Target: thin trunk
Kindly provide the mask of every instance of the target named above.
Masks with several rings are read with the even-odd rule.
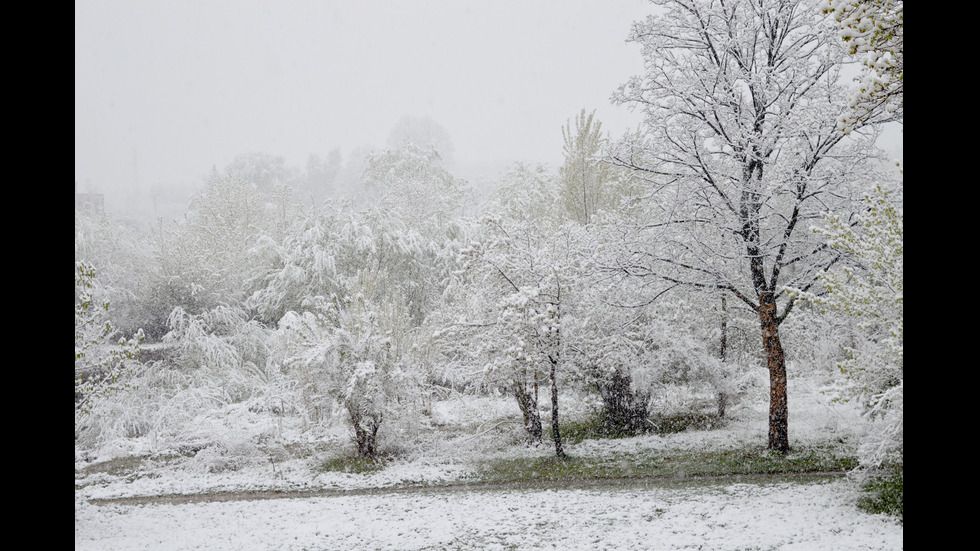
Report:
[[[559,425],[558,392],[556,373],[557,361],[552,358],[551,363],[550,377],[551,381],[551,394],[552,406],[551,410],[552,418],[552,430],[556,454],[560,459],[566,457],[563,449],[560,432]]]
[[[548,358],[550,362],[550,374],[552,409],[552,430],[556,454],[559,458],[564,459],[566,456],[563,449],[560,432],[559,423],[559,408],[558,397],[557,368],[560,362],[561,352],[560,311],[560,307],[555,309],[555,315],[557,323],[554,330],[554,355],[549,354]],[[556,306],[560,305],[561,295],[561,285],[556,280],[557,286]]]
[[[720,359],[723,365],[727,359],[727,327],[728,315],[725,295],[721,295],[721,308],[722,314],[721,325],[720,348]],[[727,396],[723,388],[717,394],[717,412],[719,419],[724,417],[727,404]]]

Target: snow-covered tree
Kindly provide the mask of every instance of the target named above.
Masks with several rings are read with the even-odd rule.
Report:
[[[146,295],[155,279],[155,265],[151,237],[145,231],[112,221],[105,214],[93,215],[80,214],[75,216],[75,261],[90,265],[98,275],[97,281],[99,291],[112,305],[110,321],[115,328],[125,334],[133,334],[143,328],[148,338],[158,337],[162,332],[151,331],[154,312]],[[166,312],[159,319],[162,325],[166,318]]]
[[[413,345],[413,333],[406,310],[396,297],[386,296],[380,291],[378,279],[372,273],[362,273],[351,294],[337,299],[318,312],[288,313],[279,321],[279,333],[283,370],[299,381],[310,407],[328,409],[338,403],[347,414],[358,456],[370,458],[378,453],[379,432],[385,420],[390,420],[413,398],[416,379],[410,372],[409,356]]]
[[[561,207],[560,186],[554,174],[550,173],[545,166],[539,164],[534,166],[515,161],[500,177],[494,189],[489,195],[484,203],[482,213],[497,219],[512,220],[532,220],[537,224],[552,228],[560,226],[566,220],[565,211]]]
[[[481,340],[480,349],[487,362],[484,369],[489,377],[508,381],[524,417],[525,426],[532,441],[540,439],[540,422],[537,411],[538,382],[546,376],[551,388],[551,428],[557,456],[564,457],[559,421],[559,375],[566,376],[567,342],[564,333],[565,308],[573,295],[574,252],[569,246],[570,237],[566,234],[546,232],[532,222],[506,222],[487,219],[487,231],[482,242],[477,242],[460,252],[487,309],[480,313],[486,316],[483,332],[476,338]]]
[[[407,144],[411,144],[423,150],[433,149],[438,152],[440,157],[446,164],[452,166],[455,150],[452,140],[447,130],[433,118],[426,116],[420,117],[404,116],[393,126],[386,141],[386,146],[390,149],[395,150]]]
[[[336,208],[322,208],[304,219],[281,243],[270,239],[261,240],[255,250],[254,260],[261,259],[261,272],[253,282],[254,292],[247,302],[267,323],[275,323],[287,311],[301,312],[317,308],[319,303],[348,295],[362,273],[374,273],[383,283],[381,287],[386,295],[401,297],[416,324],[420,323],[439,299],[449,269],[446,265],[455,261],[451,224],[444,225],[441,233],[433,232],[424,235],[416,228],[409,225],[399,212],[383,207],[358,212],[347,206],[342,205]]]
[[[381,190],[380,207],[400,213],[410,226],[420,229],[434,225],[441,225],[460,215],[467,204],[471,191],[465,181],[454,176],[441,162],[441,154],[435,149],[406,142],[393,149],[387,149],[369,156],[364,171],[364,185]]]
[[[770,414],[769,449],[789,451],[786,367],[779,329],[795,302],[785,291],[786,284],[806,289],[816,283],[818,275],[840,260],[840,253],[820,241],[805,227],[829,208],[845,214],[859,208],[853,183],[868,153],[857,126],[848,139],[838,122],[849,109],[847,89],[837,82],[844,54],[835,30],[810,0],[773,0],[722,2],[710,0],[655,0],[664,13],[635,24],[630,40],[641,45],[647,68],[615,93],[616,103],[637,107],[645,116],[642,130],[617,144],[612,156],[617,163],[644,174],[650,183],[646,219],[635,242],[624,244],[625,256],[611,268],[669,285],[725,290],[757,312],[770,376]],[[862,120],[865,126],[890,115],[881,110]]]
[[[564,162],[560,169],[561,193],[564,205],[572,218],[582,224],[590,224],[599,211],[617,207],[620,199],[620,184],[622,169],[607,162],[602,157],[605,152],[606,138],[601,131],[601,121],[595,118],[595,112],[588,113],[583,109],[576,118],[574,128],[570,120],[562,129]]]
[[[227,174],[250,182],[261,190],[270,190],[277,186],[288,185],[294,177],[286,165],[285,157],[265,152],[252,152],[237,155],[225,170]]]
[[[172,225],[161,225],[156,235],[156,278],[147,294],[147,300],[157,302],[158,315],[165,321],[176,306],[192,314],[199,314],[221,305],[242,305],[261,281],[265,265],[255,259],[258,243],[280,243],[285,237],[298,212],[291,201],[291,191],[287,186],[263,190],[237,173],[222,174],[215,172],[210,175],[207,188],[194,197],[184,220]]]

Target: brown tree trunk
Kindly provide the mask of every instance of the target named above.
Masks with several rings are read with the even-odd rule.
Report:
[[[776,307],[774,299],[771,295],[761,297],[759,311],[764,346],[770,378],[770,401],[768,449],[785,454],[789,451],[788,425],[787,378],[786,372],[785,359],[778,332],[778,321],[776,317]]]

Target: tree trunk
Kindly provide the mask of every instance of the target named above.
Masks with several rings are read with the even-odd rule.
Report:
[[[784,354],[779,337],[775,301],[771,294],[761,297],[759,312],[764,346],[770,377],[770,403],[768,449],[777,451],[784,454],[789,451],[788,426],[787,379]]]
[[[370,458],[375,456],[377,452],[377,435],[383,417],[379,414],[364,414],[353,404],[348,404],[348,410],[353,429],[359,457],[366,458]]]
[[[550,358],[551,362],[550,378],[551,382],[551,396],[552,404],[551,408],[552,420],[552,432],[555,445],[556,455],[560,458],[566,457],[563,449],[559,427],[558,390],[556,375],[556,367],[558,362],[554,358]]]
[[[727,326],[728,316],[726,298],[723,294],[721,297],[721,309],[722,313],[720,343],[720,359],[723,365],[727,359]],[[727,402],[727,395],[723,388],[717,394],[717,412],[719,419],[724,418]]]
[[[787,386],[784,352],[779,339],[775,292],[777,268],[773,267],[772,283],[767,282],[764,265],[764,255],[761,247],[760,222],[760,195],[747,186],[743,194],[740,213],[743,224],[741,234],[745,242],[746,250],[753,286],[758,294],[758,309],[765,353],[770,376],[770,404],[768,449],[777,451],[784,454],[789,451],[788,428]],[[753,160],[747,165],[743,180],[749,183],[753,178],[762,179],[762,166],[759,161]]]
[[[525,385],[521,382],[515,382],[513,387],[515,396],[522,413],[525,429],[528,434],[528,444],[538,444],[542,442],[543,432],[540,415],[538,410],[537,387],[535,382],[535,392],[528,392]]]

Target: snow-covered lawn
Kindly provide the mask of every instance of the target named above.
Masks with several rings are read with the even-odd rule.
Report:
[[[620,486],[581,488],[386,491],[316,497],[186,503],[90,504],[88,499],[261,490],[334,490],[396,487],[412,483],[445,483],[473,476],[477,457],[548,456],[554,450],[510,445],[498,430],[479,431],[486,424],[454,437],[432,441],[375,473],[359,474],[320,471],[317,458],[291,458],[286,454],[273,463],[268,453],[243,453],[244,461],[237,468],[207,473],[199,459],[144,461],[137,475],[96,473],[81,477],[76,469],[75,550],[168,549],[392,549],[401,550],[424,549],[780,549],[891,550],[903,547],[903,526],[890,517],[865,514],[854,506],[859,493],[853,481],[842,477],[800,481],[783,477],[772,481],[698,480],[635,483]],[[593,440],[565,447],[570,455],[581,456],[765,445],[767,407],[762,400],[750,400],[732,411],[725,429],[611,440]],[[792,443],[848,442],[863,429],[854,408],[829,403],[806,382],[799,380],[790,398]],[[434,417],[448,420],[463,412],[473,421],[473,411],[485,412],[484,424],[500,414],[496,404],[458,400],[434,405]]]
[[[686,549],[741,550],[752,549],[891,550],[903,548],[903,528],[892,520],[859,512],[854,508],[853,491],[845,480],[818,483],[714,484],[679,487],[644,486],[606,489],[470,491],[453,491],[171,505],[105,506],[85,509],[76,519],[75,550],[162,549],[240,550],[245,549],[401,550],[482,549],[654,549],[663,550]]]

